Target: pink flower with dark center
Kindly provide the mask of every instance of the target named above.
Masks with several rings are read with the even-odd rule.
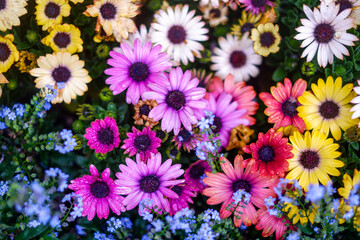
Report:
[[[87,216],[89,221],[93,219],[96,213],[100,219],[104,218],[106,219],[109,215],[109,206],[115,214],[120,215],[120,213],[125,211],[125,208],[122,202],[124,198],[118,194],[127,194],[132,191],[128,186],[121,187],[116,185],[110,177],[110,169],[106,168],[102,173],[100,178],[99,173],[94,165],[90,165],[89,167],[91,175],[85,175],[80,178],[77,178],[71,181],[71,183],[68,188],[75,191],[75,194],[81,195],[83,204],[83,209],[82,216]]]
[[[185,130],[187,129],[182,129],[179,133],[179,134],[174,137],[172,141],[175,141],[175,144],[179,150],[182,146],[183,148],[183,149],[189,152],[192,150],[196,148],[196,144],[202,140],[202,136],[198,134],[191,131]]]
[[[239,2],[243,4],[243,7],[245,7],[245,11],[249,11],[254,14],[256,15],[260,13],[260,12],[264,13],[265,11],[266,6],[274,7],[275,5],[275,3],[269,0],[239,0]]]
[[[166,212],[170,212],[170,207],[169,200],[164,197],[171,198],[178,198],[179,196],[173,191],[168,188],[184,182],[184,180],[175,180],[184,173],[180,164],[171,165],[173,160],[169,159],[162,164],[161,155],[160,153],[157,154],[152,154],[151,157],[146,164],[140,160],[140,156],[138,154],[135,162],[129,158],[125,159],[127,165],[120,164],[119,169],[120,167],[121,172],[115,173],[118,179],[114,182],[119,186],[126,186],[131,188],[133,190],[123,199],[123,204],[126,205],[127,210],[130,210],[136,207],[142,199],[149,199],[154,201],[154,205],[157,205],[159,209],[165,210]]]
[[[207,161],[202,160],[198,160],[198,161],[190,165],[188,169],[185,172],[184,177],[186,181],[186,182],[189,186],[193,186],[201,192],[206,186],[202,181],[202,178],[205,174],[205,172],[211,172],[212,170]]]
[[[124,145],[121,146],[121,148],[127,150],[123,153],[129,153],[129,156],[132,156],[139,152],[141,161],[142,161],[146,162],[148,158],[150,158],[151,153],[155,153],[154,154],[158,153],[157,148],[160,147],[161,143],[161,139],[160,139],[156,137],[156,133],[149,128],[151,127],[146,127],[141,131],[133,127],[131,132],[127,133],[128,139],[124,140]]]
[[[92,149],[94,149],[96,153],[100,153],[105,154],[110,151],[119,146],[120,140],[119,135],[119,131],[115,119],[108,116],[104,119],[98,119],[92,122],[90,127],[86,129],[86,134],[84,134],[84,138],[88,139],[88,146]]]
[[[192,186],[187,185],[186,181],[184,184],[180,184],[172,187],[171,190],[175,192],[179,197],[179,198],[172,199],[172,198],[169,199],[170,203],[170,214],[173,215],[177,212],[185,208],[189,208],[188,202],[189,203],[194,203],[192,199],[192,198],[196,197],[198,189]]]

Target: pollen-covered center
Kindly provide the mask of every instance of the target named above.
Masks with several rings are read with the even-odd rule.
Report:
[[[65,48],[70,44],[71,40],[70,35],[67,33],[63,32],[59,32],[54,36],[53,40],[56,45],[60,48]]]
[[[339,114],[340,107],[334,102],[330,100],[327,100],[320,105],[319,110],[320,113],[323,118],[328,119],[332,119],[336,118]]]
[[[148,116],[148,115],[150,111],[150,109],[149,105],[145,104],[141,106],[139,110],[140,115],[143,115]]]
[[[59,16],[60,12],[61,9],[59,5],[53,2],[49,2],[45,7],[45,11],[44,12],[47,17],[53,19],[57,18]]]
[[[329,42],[333,39],[335,32],[333,28],[330,24],[324,23],[320,24],[318,24],[315,28],[314,32],[314,36],[317,42],[322,43],[327,43]]]
[[[0,10],[2,10],[6,8],[6,0],[0,0]]]
[[[320,158],[317,152],[309,150],[302,152],[300,156],[300,163],[304,168],[311,169],[316,168],[319,164]]]
[[[221,118],[220,118],[216,116],[215,117],[212,125],[212,129],[214,125],[216,127],[212,130],[214,134],[215,134],[221,131],[222,126],[222,122]]]
[[[251,187],[251,186],[248,181],[244,180],[238,180],[234,182],[233,181],[232,188],[233,192],[237,192],[240,189],[242,189],[248,193],[250,193]]]
[[[186,32],[183,26],[178,25],[174,25],[169,29],[168,34],[167,36],[170,41],[174,44],[179,44],[185,41],[186,37]]]
[[[57,83],[62,82],[66,82],[70,79],[71,75],[71,73],[69,69],[67,67],[63,66],[60,66],[56,68],[52,71],[52,76],[55,82],[56,81]]]
[[[293,98],[289,98],[289,99],[282,103],[281,109],[284,115],[291,117],[295,116],[298,113],[296,109],[297,109],[298,105],[295,99]]]
[[[168,105],[169,106],[176,110],[180,110],[185,104],[186,103],[185,96],[183,93],[177,90],[173,91],[170,91],[167,96],[165,101]]]
[[[0,61],[4,62],[8,59],[11,54],[11,51],[8,45],[4,43],[0,43]]]
[[[192,136],[191,132],[185,129],[183,129],[179,132],[178,137],[180,138],[181,136],[181,140],[179,141],[184,142],[189,142],[191,140]]]
[[[140,181],[140,189],[144,192],[148,193],[152,193],[158,190],[160,185],[160,181],[158,177],[154,175],[147,175],[149,176],[144,176]]]
[[[273,33],[271,32],[265,32],[260,34],[260,42],[263,47],[269,47],[273,45],[275,41],[275,38]]]
[[[200,177],[204,175],[204,172],[205,168],[199,164],[192,166],[189,171],[190,177],[194,179],[200,179]]]
[[[108,20],[114,19],[117,11],[117,9],[115,5],[109,2],[108,2],[104,4],[100,7],[100,12],[103,19]]]
[[[275,152],[271,146],[267,145],[263,146],[258,150],[259,159],[264,162],[269,162],[273,161],[275,156]]]
[[[112,144],[114,139],[114,135],[112,130],[108,128],[103,128],[97,132],[97,136],[98,140],[101,144],[108,145]]]
[[[141,135],[136,137],[134,141],[134,144],[137,149],[141,151],[145,151],[148,150],[151,145],[151,140],[149,136],[145,134],[146,135]]]
[[[246,56],[243,51],[235,51],[231,53],[230,58],[230,62],[234,68],[239,68],[245,65],[247,57]]]
[[[91,194],[97,198],[103,198],[107,196],[109,194],[110,190],[109,186],[104,182],[102,181],[96,181],[90,185],[90,190]]]
[[[134,81],[139,82],[145,81],[148,77],[150,72],[149,71],[148,65],[145,64],[141,62],[136,62],[131,65],[129,69],[129,75]]]
[[[251,0],[251,5],[257,8],[261,8],[265,6],[267,1],[268,0]]]

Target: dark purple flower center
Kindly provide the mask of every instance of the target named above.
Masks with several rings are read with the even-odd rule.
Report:
[[[114,140],[114,135],[113,131],[109,128],[103,128],[97,132],[97,136],[98,140],[101,144],[108,145],[112,144]]]
[[[275,38],[272,32],[265,32],[261,34],[260,35],[260,42],[263,47],[269,47],[273,45],[275,41]]]
[[[267,1],[268,0],[251,0],[251,5],[257,8],[261,8],[265,6]]]
[[[312,169],[318,166],[319,164],[320,158],[317,152],[309,150],[302,152],[300,156],[300,163],[303,167],[308,169]]]
[[[196,179],[200,179],[201,176],[203,176],[205,168],[202,165],[198,164],[196,165],[194,165],[190,168],[189,173],[191,178]]]
[[[93,196],[97,198],[103,198],[107,196],[108,196],[109,192],[110,192],[110,188],[109,187],[105,182],[101,181],[96,181],[90,185],[90,191]]]
[[[146,135],[141,135],[136,137],[134,141],[134,144],[137,149],[141,151],[147,151],[151,145],[151,140],[149,136],[145,134]]]
[[[45,7],[45,11],[44,11],[46,16],[49,18],[54,19],[58,17],[60,13],[60,9],[61,10],[59,5],[54,3],[55,2],[49,2]]]
[[[70,40],[70,35],[68,33],[60,32],[55,35],[53,40],[56,45],[60,48],[65,48],[70,44],[71,38]]]
[[[117,10],[115,5],[109,2],[108,2],[104,4],[100,7],[100,12],[103,19],[108,20],[114,19],[116,14]]]
[[[141,62],[136,62],[131,65],[129,69],[129,75],[134,81],[139,82],[145,81],[148,77],[150,73],[147,65]]]
[[[169,154],[171,157],[175,157],[179,152],[176,148],[172,148],[169,153]]]
[[[301,204],[302,205],[303,205],[306,210],[309,209],[312,204],[312,203],[309,199],[307,203],[306,204],[306,200],[305,202],[306,198],[304,194],[299,200]]]
[[[144,115],[148,116],[148,115],[150,111],[150,109],[148,105],[146,104],[145,104],[141,106],[139,111],[140,115]]]
[[[248,181],[244,180],[239,180],[235,181],[232,185],[232,189],[234,193],[235,192],[239,190],[240,189],[242,189],[248,193],[250,193],[251,187],[251,186]]]
[[[353,7],[352,3],[348,0],[337,0],[337,2],[336,3],[340,5],[340,8],[339,13],[347,9],[352,8],[353,8]]]
[[[334,102],[330,100],[326,100],[328,101],[323,102],[320,107],[319,110],[320,113],[323,118],[328,119],[332,119],[336,118],[339,114],[340,107]]]
[[[166,137],[166,133],[163,131],[159,129],[157,130],[156,131],[156,137],[162,140]]]
[[[186,103],[185,96],[183,93],[177,90],[173,91],[170,91],[167,96],[165,101],[168,105],[169,106],[176,110],[180,110],[185,104]]]
[[[218,9],[211,9],[210,12],[210,16],[214,18],[219,18],[221,15],[221,11]]]
[[[249,32],[253,29],[251,28],[254,28],[254,24],[250,23],[245,23],[241,28],[241,30],[240,30],[243,35],[245,32]]]
[[[180,196],[183,191],[183,187],[177,185],[171,188],[173,189],[170,189],[176,193],[176,194]]]
[[[292,117],[298,114],[297,110],[298,105],[295,99],[295,102],[293,98],[289,98],[289,99],[282,103],[281,109],[284,115]]]
[[[321,23],[323,24],[318,24],[315,28],[314,32],[314,36],[317,42],[322,43],[327,43],[329,42],[333,39],[335,31],[331,25],[326,23]]]
[[[8,59],[11,54],[11,51],[8,45],[4,43],[0,43],[0,61],[4,62]]]
[[[183,129],[179,132],[178,136],[182,138],[180,141],[183,142],[189,142],[191,140],[192,136],[191,132],[185,129]]]
[[[275,156],[275,152],[272,147],[268,145],[263,145],[258,151],[259,159],[265,163],[273,161]]]
[[[6,8],[6,0],[0,0],[0,10],[2,10]]]
[[[234,51],[230,56],[230,62],[234,68],[239,68],[245,65],[247,58],[243,51]]]
[[[66,67],[62,66],[60,66],[56,68],[52,71],[52,76],[55,82],[56,81],[57,83],[62,82],[66,82],[70,79],[71,75],[71,74],[70,70]]]
[[[140,181],[140,189],[144,192],[148,193],[152,193],[158,190],[160,185],[160,181],[158,177],[154,175],[147,175],[149,176],[144,176]]]
[[[214,126],[216,127],[212,130],[214,134],[215,134],[221,131],[222,126],[222,122],[221,118],[220,118],[216,116],[215,116],[212,126]]]
[[[186,37],[186,32],[183,26],[177,25],[175,25],[171,27],[168,32],[168,39],[174,44],[179,44],[185,41]]]

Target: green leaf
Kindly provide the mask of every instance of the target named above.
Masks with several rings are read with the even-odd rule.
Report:
[[[286,76],[286,74],[285,70],[279,67],[278,67],[274,72],[272,76],[273,80],[276,82],[282,81]]]
[[[359,142],[350,142],[351,147],[355,149],[355,150],[359,150]]]
[[[35,228],[27,228],[14,238],[16,239],[14,240],[24,240],[33,239],[43,233],[48,229],[48,226],[42,225],[39,226]]]

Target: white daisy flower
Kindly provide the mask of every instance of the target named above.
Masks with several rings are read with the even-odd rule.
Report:
[[[315,7],[313,11],[306,5],[303,6],[304,12],[309,19],[301,19],[302,26],[295,29],[299,32],[294,38],[298,40],[304,40],[300,46],[305,49],[301,57],[307,56],[307,62],[311,61],[317,52],[317,60],[320,66],[325,67],[328,63],[332,64],[333,62],[334,54],[338,59],[343,59],[343,55],[349,55],[349,51],[343,45],[354,46],[353,40],[357,42],[358,38],[352,34],[345,32],[349,29],[353,27],[353,19],[348,17],[352,9],[347,9],[339,13],[340,6],[331,1],[328,5],[323,0],[320,6],[320,10]]]
[[[352,22],[356,25],[360,25],[360,0],[337,0],[336,3],[339,4],[340,8],[339,12],[340,11],[341,12],[346,9],[351,9],[351,12],[349,16],[350,17],[354,19],[354,22]]]
[[[352,116],[352,119],[355,119],[360,117],[360,86],[356,86],[358,87],[354,87],[353,90],[359,95],[355,97],[355,98],[351,100],[351,103],[356,104],[349,110],[352,112],[354,112]],[[357,80],[359,85],[360,85],[360,80]],[[360,124],[359,122],[359,126],[360,128]]]
[[[213,63],[210,70],[217,71],[216,75],[224,79],[230,72],[234,77],[235,82],[242,81],[248,81],[250,77],[255,77],[259,74],[259,70],[257,66],[261,64],[262,60],[261,56],[254,53],[253,47],[253,41],[248,38],[248,34],[245,34],[241,40],[240,40],[235,36],[228,34],[226,37],[226,39],[222,37],[219,38],[219,44],[220,48],[215,48],[214,53],[215,55],[210,58]]]
[[[200,0],[200,6],[202,6],[210,4],[214,7],[217,8],[219,5],[219,0]]]
[[[193,56],[199,57],[201,56],[200,51],[204,49],[203,45],[198,41],[205,41],[209,38],[207,37],[208,29],[204,28],[205,23],[201,20],[201,16],[194,17],[195,13],[195,9],[189,12],[189,6],[185,5],[182,7],[176,5],[175,9],[168,7],[166,12],[161,9],[155,16],[156,22],[152,24],[153,31],[150,33],[153,44],[162,44],[162,50],[167,52],[175,62],[181,62],[186,65],[188,61],[192,62],[195,60]]]
[[[219,25],[220,24],[225,25],[228,20],[228,16],[227,18],[228,12],[228,6],[227,8],[224,4],[220,4],[218,8],[213,7],[209,5],[208,5],[198,8],[202,11],[204,15],[203,15],[205,20],[208,20],[209,24],[211,27],[215,27]]]

